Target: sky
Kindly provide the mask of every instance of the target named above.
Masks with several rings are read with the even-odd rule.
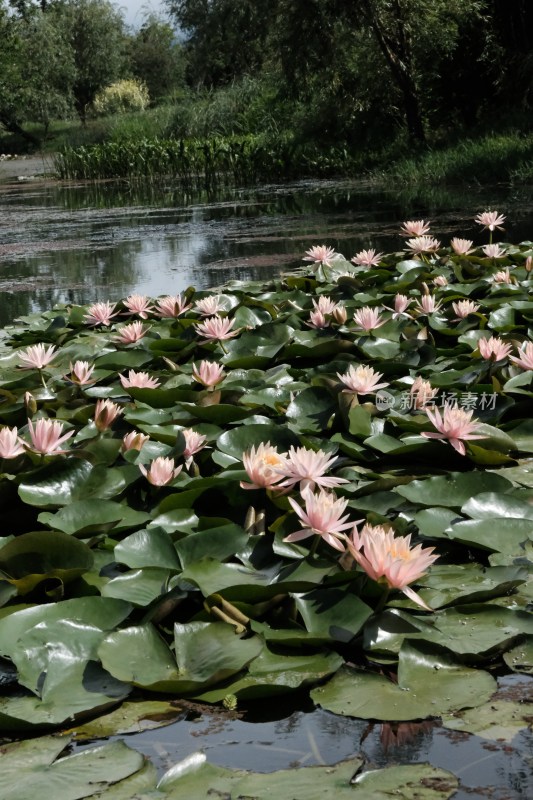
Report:
[[[119,7],[122,11],[127,24],[139,28],[148,12],[153,12],[160,15],[165,16],[165,10],[163,0],[114,0],[114,4]]]

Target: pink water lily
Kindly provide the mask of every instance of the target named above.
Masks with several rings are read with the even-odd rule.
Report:
[[[523,344],[518,352],[518,356],[510,356],[510,360],[522,369],[525,370],[533,370],[533,342],[528,341]]]
[[[386,584],[389,589],[398,589],[413,601],[428,611],[432,610],[409,585],[419,580],[439,556],[433,554],[434,548],[424,548],[421,544],[411,547],[411,535],[403,536],[395,536],[392,530],[387,530],[382,526],[373,526],[366,524],[360,533],[354,528],[351,537],[347,537],[346,543],[350,553],[371,579],[377,582]]]
[[[457,452],[464,456],[466,452],[464,441],[484,439],[487,435],[476,433],[480,426],[479,422],[472,419],[473,411],[446,404],[442,415],[436,406],[433,410],[425,409],[428,417],[439,433],[423,432],[421,435],[427,438],[447,440]]]
[[[416,310],[421,314],[425,315],[436,312],[440,309],[442,305],[442,301],[438,301],[434,295],[428,294],[423,294],[416,304]]]
[[[212,388],[222,381],[224,379],[225,375],[223,368],[221,365],[215,362],[210,362],[206,360],[202,360],[198,366],[193,363],[192,370],[192,377],[207,388]]]
[[[486,211],[478,214],[475,218],[475,222],[483,226],[484,229],[488,229],[492,233],[495,229],[503,230],[502,226],[506,219],[507,218],[496,211]]]
[[[150,436],[133,430],[124,436],[122,440],[122,452],[126,452],[132,450],[140,451],[145,443],[150,440]]]
[[[420,376],[417,376],[414,381],[410,389],[410,399],[412,407],[416,410],[424,409],[427,405],[432,402],[438,393],[438,389],[432,387],[429,381],[425,380]]]
[[[314,309],[320,311],[324,315],[332,315],[337,307],[337,303],[328,296],[322,295],[317,299],[313,299],[313,303]]]
[[[123,413],[124,409],[119,406],[115,403],[108,399],[101,399],[96,402],[94,417],[94,421],[97,428],[101,432],[106,430],[111,427],[116,418]]]
[[[179,475],[182,470],[182,465],[175,467],[174,459],[165,457],[158,457],[152,461],[148,469],[143,465],[139,463],[139,468],[150,484],[158,487],[167,485],[171,482]]]
[[[207,436],[203,435],[192,429],[188,428],[181,431],[185,439],[185,447],[183,453],[186,468],[189,469],[193,461],[193,456],[204,448]]]
[[[212,295],[194,302],[194,310],[201,314],[202,316],[207,317],[215,316],[226,309],[225,302],[217,295]]]
[[[310,313],[309,320],[305,322],[309,326],[316,329],[322,329],[330,326],[330,321],[319,308],[315,308]]]
[[[3,427],[0,431],[0,458],[7,459],[13,459],[26,452],[18,436],[18,431],[17,427],[10,428],[8,427]]]
[[[434,253],[441,247],[441,243],[436,238],[425,235],[412,238],[407,241],[407,248],[413,251],[416,256],[424,253]]]
[[[51,345],[47,347],[43,344],[37,344],[28,347],[25,351],[18,351],[17,355],[21,362],[21,368],[26,369],[42,369],[51,363],[51,362],[57,354],[55,346]]]
[[[312,536],[319,536],[329,545],[340,552],[344,552],[343,531],[353,527],[354,523],[349,521],[349,514],[343,515],[348,503],[347,499],[338,499],[334,493],[321,490],[315,495],[309,488],[302,492],[302,497],[305,502],[305,511],[291,496],[287,499],[304,527],[283,538],[287,542],[296,542]]]
[[[70,373],[64,377],[71,382],[80,386],[85,385],[89,385],[95,383],[95,379],[90,379],[95,367],[94,365],[90,365],[88,361],[78,360],[74,364],[70,363],[69,367]]]
[[[323,245],[318,246],[314,246],[305,252],[304,261],[311,262],[315,264],[330,267],[332,262],[341,256],[333,248]]]
[[[125,307],[133,314],[135,314],[142,319],[147,319],[150,313],[154,311],[154,307],[150,304],[151,302],[149,298],[143,295],[133,294],[129,296],[124,301]]]
[[[155,311],[161,318],[177,318],[188,310],[192,308],[192,304],[187,304],[185,300],[181,294],[173,296],[166,296],[157,300]]]
[[[505,257],[506,253],[506,250],[498,244],[489,244],[482,247],[482,250],[486,257],[496,259]]]
[[[411,220],[403,223],[399,234],[405,237],[419,237],[428,233],[430,229],[430,223],[423,220]]]
[[[488,339],[482,338],[478,340],[478,347],[481,357],[487,360],[499,361],[507,357],[512,349],[511,344],[506,343],[498,337],[491,337]]]
[[[333,310],[332,315],[335,322],[339,325],[345,325],[347,318],[347,312],[346,308],[342,303],[338,303]]]
[[[496,272],[492,277],[492,280],[496,283],[510,284],[513,283],[513,277],[511,276],[509,268]]]
[[[213,340],[224,341],[234,337],[240,333],[240,329],[232,330],[235,321],[234,319],[224,318],[216,315],[207,319],[202,323],[197,323],[194,327],[198,335],[207,340]]]
[[[465,299],[457,302],[453,302],[452,305],[454,311],[457,316],[457,319],[461,320],[466,318],[470,315],[478,311],[481,306],[473,301]]]
[[[31,440],[30,444],[23,442],[24,445],[30,450],[43,455],[53,455],[62,454],[68,452],[59,447],[74,434],[74,430],[62,435],[63,424],[56,420],[41,418],[36,421],[34,426],[32,420],[28,420],[28,428]]]
[[[271,489],[277,487],[285,473],[286,463],[286,453],[279,453],[276,447],[271,445],[269,441],[265,443],[260,443],[257,448],[253,446],[247,451],[243,453],[242,458],[244,467],[251,482],[240,481],[241,488],[249,490],[262,488]]]
[[[379,265],[384,255],[382,252],[378,252],[374,249],[367,250],[363,250],[357,253],[351,260],[355,265],[368,267],[377,266]]]
[[[141,340],[145,336],[149,329],[144,327],[142,321],[136,321],[117,329],[117,333],[116,342],[123,344],[134,344]]]
[[[90,306],[84,316],[87,323],[92,326],[97,325],[109,326],[113,317],[115,317],[119,312],[115,310],[117,304],[111,303],[109,300],[104,302],[98,302]]]
[[[394,307],[392,308],[385,306],[383,307],[392,312],[392,319],[396,319],[402,316],[410,317],[410,315],[406,313],[407,308],[408,308],[412,301],[412,299],[402,294],[396,294],[394,298]]]
[[[384,374],[375,371],[372,367],[364,365],[360,365],[356,367],[351,363],[346,373],[343,374],[337,373],[339,379],[347,388],[342,392],[353,393],[363,395],[373,393],[382,388],[389,386],[387,382],[379,383]]]
[[[334,477],[326,477],[325,473],[336,463],[337,458],[328,454],[321,450],[314,451],[303,447],[296,448],[291,445],[284,464],[276,467],[276,471],[284,479],[280,485],[283,489],[291,489],[298,483],[301,494],[307,488],[314,490],[316,486],[330,488],[349,482],[345,479]]]
[[[134,370],[130,370],[127,377],[124,375],[119,375],[121,383],[124,388],[129,388],[133,387],[154,389],[160,386],[160,381],[147,373],[148,372],[135,372]]]
[[[474,241],[460,238],[452,238],[450,244],[455,254],[460,255],[466,256],[474,252],[473,242]]]
[[[447,286],[448,284],[448,279],[443,275],[438,275],[438,276],[434,278],[433,282],[434,286],[441,288]]]
[[[380,314],[379,309],[366,306],[354,312],[354,321],[358,327],[362,329],[366,332],[369,332],[378,328],[383,325],[386,321]]]

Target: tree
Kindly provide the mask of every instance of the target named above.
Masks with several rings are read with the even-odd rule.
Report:
[[[138,32],[131,39],[129,45],[129,52],[132,74],[146,85],[152,102],[156,102],[169,95],[177,88],[183,85],[185,65],[182,45],[177,41],[175,33],[171,26],[152,14],[146,19]]]
[[[75,69],[75,77],[73,83],[73,92],[75,107],[80,119],[85,122],[87,111],[97,92],[124,75],[126,63],[125,59],[126,43],[125,27],[123,17],[108,0],[66,0],[57,10],[57,20],[72,51]]]
[[[277,0],[165,0],[168,12],[186,36],[185,49],[188,56],[187,78],[192,85],[211,88],[225,85],[242,76],[257,73],[264,61],[267,39]]]

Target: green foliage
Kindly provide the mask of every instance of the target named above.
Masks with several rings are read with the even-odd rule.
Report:
[[[129,112],[142,111],[146,109],[150,100],[147,88],[144,84],[133,80],[121,80],[104,88],[96,94],[93,103],[93,108],[97,115],[119,115]]]
[[[169,98],[184,85],[184,77],[185,63],[182,45],[176,41],[176,36],[171,26],[151,14],[144,22],[140,29],[129,41],[129,58],[132,72],[136,79],[146,85],[152,102],[157,103]]]

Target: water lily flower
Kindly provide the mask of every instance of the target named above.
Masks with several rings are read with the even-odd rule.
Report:
[[[524,266],[526,273],[529,274],[533,269],[533,257],[530,255],[525,259]]]
[[[217,315],[220,311],[224,311],[226,307],[224,302],[219,295],[213,295],[203,298],[195,302],[194,306],[194,310],[201,314],[203,316],[208,317]]]
[[[211,362],[203,359],[198,366],[193,363],[192,370],[192,377],[207,388],[212,388],[222,381],[225,376],[225,374],[221,365],[215,362]]]
[[[495,273],[492,277],[493,283],[500,283],[509,284],[513,283],[513,278],[510,272],[508,267]]]
[[[157,300],[156,313],[162,318],[176,318],[191,308],[192,308],[192,304],[187,304],[185,300],[181,294],[173,296],[166,296]]]
[[[414,381],[410,389],[410,406],[416,410],[424,409],[435,397],[438,393],[438,389],[432,387],[429,381],[425,380],[420,376],[417,376]]]
[[[522,369],[527,370],[533,370],[533,342],[528,341],[523,343],[523,344],[518,352],[519,356],[510,356],[510,360]]]
[[[464,299],[457,302],[453,302],[452,305],[453,309],[457,316],[457,319],[461,320],[467,318],[471,314],[475,313],[480,308],[479,304],[478,304],[473,301]]]
[[[340,254],[336,252],[333,248],[323,245],[318,246],[314,246],[305,252],[304,261],[311,262],[315,264],[330,267],[332,261],[340,257]]]
[[[94,365],[90,365],[88,361],[78,360],[72,364],[72,361],[69,366],[71,372],[64,377],[71,382],[80,386],[92,384],[96,381],[90,379],[95,367]]]
[[[337,307],[337,303],[328,296],[322,295],[317,300],[313,299],[313,303],[314,309],[320,311],[324,315],[332,315]]]
[[[505,257],[506,253],[505,247],[504,249],[498,244],[489,244],[482,247],[482,250],[486,257],[492,258],[496,259]]]
[[[204,448],[207,436],[203,435],[192,429],[188,428],[181,431],[185,439],[185,447],[183,453],[186,467],[188,470],[193,461],[193,456]]]
[[[28,347],[25,351],[19,351],[17,354],[21,362],[21,368],[26,369],[42,369],[52,361],[56,354],[56,347],[52,345],[46,348],[44,344],[37,344]]]
[[[410,317],[410,315],[406,313],[407,307],[408,308],[412,301],[412,299],[402,294],[396,294],[394,300],[394,309],[387,306],[383,307],[392,312],[392,319],[394,320],[404,315],[405,316]]]
[[[444,287],[448,285],[448,281],[445,275],[438,275],[433,281],[434,286],[439,287]]]
[[[215,340],[222,341],[227,340],[236,336],[240,333],[240,329],[233,331],[231,330],[235,322],[235,319],[223,318],[216,315],[207,319],[202,323],[194,325],[194,327],[199,336],[207,340]]]
[[[379,265],[384,255],[382,252],[378,252],[374,249],[367,250],[363,250],[357,253],[351,260],[355,265],[368,267],[377,266]]]
[[[154,389],[160,386],[160,382],[158,379],[151,376],[146,372],[135,372],[134,370],[130,370],[127,377],[124,375],[119,375],[121,383],[124,388],[130,388],[130,387]]]
[[[282,479],[285,473],[283,471],[286,466],[286,453],[279,453],[275,446],[270,445],[270,442],[260,443],[256,449],[253,445],[248,451],[244,452],[242,458],[245,469],[250,479],[251,483],[240,481],[241,488],[249,490],[263,488],[269,489],[276,488]]]
[[[332,312],[332,316],[335,322],[339,325],[345,325],[347,318],[347,312],[346,308],[342,303],[338,303],[335,307]]]
[[[421,296],[420,300],[417,300],[416,308],[419,313],[425,315],[436,312],[442,306],[442,301],[437,301],[434,295],[428,293]]]
[[[17,427],[10,428],[8,427],[3,427],[0,431],[0,458],[7,459],[15,458],[24,453],[25,451],[18,436],[18,431]]]
[[[102,432],[106,430],[111,426],[115,419],[123,413],[124,409],[119,406],[115,403],[108,399],[101,399],[96,402],[94,417],[95,424],[98,430]]]
[[[358,327],[362,328],[366,332],[376,329],[387,321],[380,316],[379,309],[367,306],[357,310],[354,314],[354,321]]]
[[[116,339],[117,342],[123,344],[133,344],[141,340],[145,336],[149,329],[144,327],[142,322],[137,321],[126,325],[118,329],[117,330],[118,335]]]
[[[349,482],[345,479],[334,477],[325,477],[324,473],[337,461],[336,457],[331,457],[322,450],[313,451],[304,447],[295,448],[291,445],[285,463],[275,469],[283,478],[280,488],[291,489],[298,483],[301,494],[308,487],[312,492],[317,484],[320,487],[331,488]]]
[[[445,404],[442,416],[437,407],[432,410],[426,409],[427,416],[439,433],[424,432],[420,435],[429,438],[447,440],[457,452],[464,456],[466,452],[464,441],[481,439],[486,438],[486,435],[476,433],[480,425],[478,421],[472,420],[473,410],[465,410],[455,405]]]
[[[97,302],[89,307],[84,317],[88,325],[100,325],[107,326],[111,324],[111,319],[116,316],[119,312],[115,310],[116,304],[107,301],[105,302]]]
[[[425,253],[434,253],[441,247],[441,243],[436,238],[424,235],[407,240],[407,248],[412,250],[415,255],[419,255]]]
[[[145,443],[150,440],[150,436],[133,430],[124,436],[122,440],[122,451],[125,452],[132,450],[140,451]]]
[[[489,360],[500,361],[508,356],[512,349],[511,344],[506,343],[498,337],[491,337],[488,339],[482,338],[478,340],[478,347],[480,354],[484,359]]]
[[[165,457],[158,457],[151,462],[148,469],[143,465],[139,463],[139,469],[149,482],[151,484],[155,486],[165,486],[175,479],[179,475],[182,470],[182,465],[175,467],[174,459]]]
[[[387,382],[379,383],[384,374],[375,371],[372,367],[364,365],[360,365],[356,367],[351,363],[346,373],[343,374],[337,373],[339,379],[347,388],[342,390],[342,392],[359,394],[363,395],[373,393],[382,388],[389,386]]]
[[[433,554],[434,547],[425,548],[421,545],[411,546],[411,535],[403,536],[395,536],[392,530],[387,530],[382,526],[371,526],[366,524],[359,535],[355,526],[351,537],[347,537],[346,542],[349,552],[372,580],[386,584],[389,589],[397,589],[426,610],[432,610],[409,585],[422,577],[439,556]]]
[[[466,256],[474,252],[473,242],[474,241],[455,237],[451,239],[450,245],[454,252],[458,255]]]
[[[154,311],[154,307],[150,305],[150,299],[145,296],[137,294],[132,294],[125,299],[124,304],[129,311],[133,314],[136,314],[143,319],[147,319],[150,313]]]
[[[292,498],[288,498],[289,502],[299,518],[304,527],[283,538],[287,542],[296,542],[312,536],[318,536],[335,549],[341,552],[345,552],[345,546],[343,540],[343,531],[353,527],[354,523],[348,521],[349,514],[342,516],[348,503],[348,499],[338,499],[334,493],[321,490],[316,495],[308,488],[301,493],[305,503],[305,510]]]
[[[305,323],[313,328],[318,329],[322,329],[330,326],[330,322],[321,310],[316,308],[310,312],[309,320]]]
[[[423,220],[412,220],[404,222],[400,231],[400,235],[406,237],[419,237],[428,233],[430,229],[430,223]]]
[[[503,230],[502,226],[506,219],[507,218],[496,211],[486,211],[478,214],[475,218],[475,222],[483,226],[484,229],[488,229],[491,233],[496,229]]]
[[[23,442],[28,449],[43,455],[51,455],[62,454],[68,451],[60,449],[60,445],[67,440],[74,434],[73,430],[61,436],[64,424],[56,420],[41,418],[36,421],[34,426],[32,420],[28,419],[28,427],[31,440],[31,444]]]

